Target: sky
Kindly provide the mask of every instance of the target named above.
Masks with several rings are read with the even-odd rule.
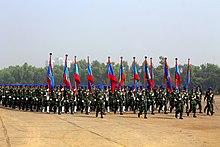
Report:
[[[75,55],[78,60],[85,59],[89,56],[91,60],[97,60],[101,62],[107,62],[107,57],[111,55],[111,60],[119,63],[121,55],[130,65],[134,55],[139,64],[144,61],[144,56],[152,57],[155,65],[159,64],[159,56],[167,57],[169,65],[174,67],[174,60],[177,56],[180,64],[186,64],[189,57],[191,60],[191,64],[198,65],[207,63],[220,64],[220,0],[122,0],[47,0],[0,0],[0,69],[5,68],[11,65],[22,65],[26,62],[37,67],[45,66],[45,62],[49,57],[49,53],[53,52],[53,58],[58,57],[65,57],[66,53],[72,61]]]

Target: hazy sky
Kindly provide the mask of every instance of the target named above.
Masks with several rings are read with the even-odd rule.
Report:
[[[197,65],[209,62],[220,65],[220,0],[0,0],[0,68],[8,67],[10,65],[21,65],[25,62],[37,66],[44,66],[45,62],[48,58],[49,52],[53,53],[55,57],[63,57],[67,52],[72,60],[75,55],[80,59],[85,59],[89,54],[92,60],[98,60],[101,62],[106,62],[109,55],[114,62],[119,62],[121,56],[131,64],[132,56],[136,56],[138,64],[143,61],[145,55],[154,59],[154,64],[158,64],[159,56],[166,56],[170,65],[174,66],[174,58],[178,56],[180,64],[186,63],[189,56],[191,59],[191,63]]]

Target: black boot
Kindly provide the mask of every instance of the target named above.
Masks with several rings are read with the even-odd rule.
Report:
[[[96,111],[96,117],[98,117],[98,111]]]
[[[101,112],[101,118],[103,118],[103,112]]]
[[[197,113],[194,113],[193,117],[197,118],[196,117],[196,115],[195,114]]]
[[[147,113],[145,113],[144,116],[145,119],[147,119]]]
[[[182,115],[184,114],[180,113],[180,118],[178,119],[183,119]]]

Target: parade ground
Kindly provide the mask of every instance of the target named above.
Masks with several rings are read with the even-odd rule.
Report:
[[[79,113],[71,115],[72,114],[65,114],[61,115],[32,112],[25,112],[17,110],[7,109],[0,106],[0,146],[3,147],[30,147],[34,146],[47,147],[89,146],[97,147],[98,146],[117,146],[129,146],[133,147],[146,146],[181,146],[185,147],[190,146],[219,146],[220,142],[219,136],[220,134],[220,96],[216,97],[215,111],[214,116],[208,116],[204,113],[201,114],[197,113],[197,118],[193,118],[191,113],[188,118],[184,112],[184,120],[176,119],[174,116],[174,112],[170,114],[157,113],[154,115],[149,114],[147,119],[137,117],[137,114],[128,113],[123,115],[110,113],[105,115],[103,119],[95,117],[95,113],[93,112],[88,115]],[[203,103],[204,108],[205,103]]]

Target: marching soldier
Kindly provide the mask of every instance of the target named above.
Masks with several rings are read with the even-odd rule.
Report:
[[[109,93],[108,89],[107,87],[104,94],[105,104],[105,109],[106,109],[109,114],[110,112],[110,106]]]
[[[96,116],[97,118],[100,111],[101,117],[102,119],[103,117],[103,115],[104,111],[103,113],[104,103],[104,93],[102,88],[100,86],[99,88],[97,98],[97,107],[96,112]]]
[[[183,115],[184,101],[184,95],[181,88],[179,89],[180,91],[178,97],[176,100],[176,111],[175,116],[177,119],[179,112],[180,114],[180,115],[179,119],[183,119]]]
[[[69,111],[72,115],[74,111],[74,92],[71,90],[69,97]]]
[[[179,96],[178,89],[175,87],[172,93],[172,96],[170,98],[170,112],[171,114],[173,109],[176,105],[176,102]]]
[[[145,90],[142,90],[142,94],[140,95],[139,110],[138,117],[140,117],[140,114],[141,116],[144,111],[144,117],[146,120],[147,116],[147,99],[146,95]]]
[[[92,97],[92,93],[90,93],[89,89],[86,89],[86,94],[85,105],[85,109],[87,116],[90,112],[90,106]]]
[[[135,99],[134,103],[135,101],[134,106],[135,106],[134,109],[134,115],[136,112],[137,109],[138,111],[140,99],[142,94],[140,87],[139,87],[137,91],[138,92],[134,91],[135,92],[136,92]],[[135,91],[135,86],[134,89]]]
[[[119,101],[119,103],[120,115],[123,115],[124,102],[125,96],[124,89],[122,89],[120,88],[118,97]]]
[[[190,95],[190,99],[189,97],[190,101],[190,108],[189,112],[188,111],[187,115],[188,117],[190,112],[193,112],[193,117],[196,117],[196,104],[197,106],[196,98],[195,89],[193,89]]]
[[[66,89],[65,91],[64,104],[64,112],[67,113],[69,112],[69,108],[70,104],[69,106],[69,101],[71,97],[71,93],[70,89]]]
[[[59,86],[57,90],[57,101],[56,99],[57,104],[58,114],[61,115],[62,108],[62,104],[61,103],[62,99],[64,96],[63,88],[61,91],[62,86]]]
[[[209,87],[208,90],[205,95],[204,100],[205,101],[206,99],[207,103],[207,104],[204,110],[204,112],[205,112],[207,108],[207,114],[208,116],[210,112],[212,116],[213,115],[214,109],[213,105],[214,101],[214,94],[212,90],[212,87]]]
[[[74,90],[74,94],[73,92],[74,100],[73,104],[74,106],[74,113],[78,112],[77,111],[78,102],[78,98],[77,93],[75,88]]]
[[[199,113],[202,113],[202,93],[200,87],[201,86],[197,86],[195,94],[196,94],[196,100],[197,104],[199,107]]]
[[[150,110],[152,115],[154,115],[154,107],[155,97],[155,93],[150,85],[149,90],[149,110]]]
[[[112,96],[113,96],[113,103],[114,113],[115,115],[118,109],[119,103],[119,97],[118,99],[119,95],[119,91],[114,90],[114,92]]]
[[[54,94],[53,99],[53,109],[54,115],[57,111],[58,113],[58,90],[56,86],[53,91],[53,96]]]
[[[37,112],[42,111],[42,107],[41,109],[42,103],[42,99],[44,98],[42,98],[40,86],[37,86],[36,90],[35,91],[36,94],[35,101],[36,110]]]
[[[184,92],[183,90],[184,98],[184,103],[186,107],[186,111],[184,112],[188,113],[189,109],[189,99],[188,88],[187,90],[184,86]]]

